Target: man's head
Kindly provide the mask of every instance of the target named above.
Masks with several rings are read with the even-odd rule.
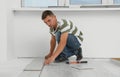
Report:
[[[52,11],[48,10],[47,10],[43,12],[42,15],[42,19],[49,27],[56,28],[57,24],[57,20],[56,17]]]

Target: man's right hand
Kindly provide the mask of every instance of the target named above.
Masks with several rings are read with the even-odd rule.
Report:
[[[53,55],[50,53],[44,57],[46,58],[44,59],[47,59],[51,57]]]

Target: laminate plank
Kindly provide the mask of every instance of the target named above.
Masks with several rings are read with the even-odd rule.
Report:
[[[97,60],[99,61],[92,59],[90,60],[89,58],[88,63],[84,64],[80,63],[82,64],[73,64],[57,63],[53,63],[49,65],[46,65],[43,70],[40,76],[41,77],[120,77],[120,73],[119,75],[120,72],[117,70],[120,70],[119,67],[116,66],[109,61],[111,60],[103,60],[105,59],[101,60]],[[112,71],[113,70],[115,71]]]
[[[39,77],[39,75],[40,71],[24,71],[18,76],[21,77]]]
[[[25,67],[24,71],[41,71],[41,70],[44,60],[43,58],[37,58],[39,59],[35,59],[29,64]]]

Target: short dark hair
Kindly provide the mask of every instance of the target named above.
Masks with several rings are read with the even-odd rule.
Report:
[[[44,12],[43,10],[42,16],[42,20],[46,18],[48,16],[54,15],[54,13],[50,10],[45,10]]]

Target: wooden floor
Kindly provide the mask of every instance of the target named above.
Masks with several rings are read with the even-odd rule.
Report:
[[[117,64],[112,61],[110,60],[112,59],[84,59],[82,60],[87,60],[88,62],[89,63],[73,64],[65,64],[64,62],[62,63],[53,63],[49,65],[44,66],[42,70],[43,59],[41,58],[37,58],[39,59],[34,59],[31,63],[26,66],[24,70],[19,76],[20,77],[120,77],[120,64]]]

